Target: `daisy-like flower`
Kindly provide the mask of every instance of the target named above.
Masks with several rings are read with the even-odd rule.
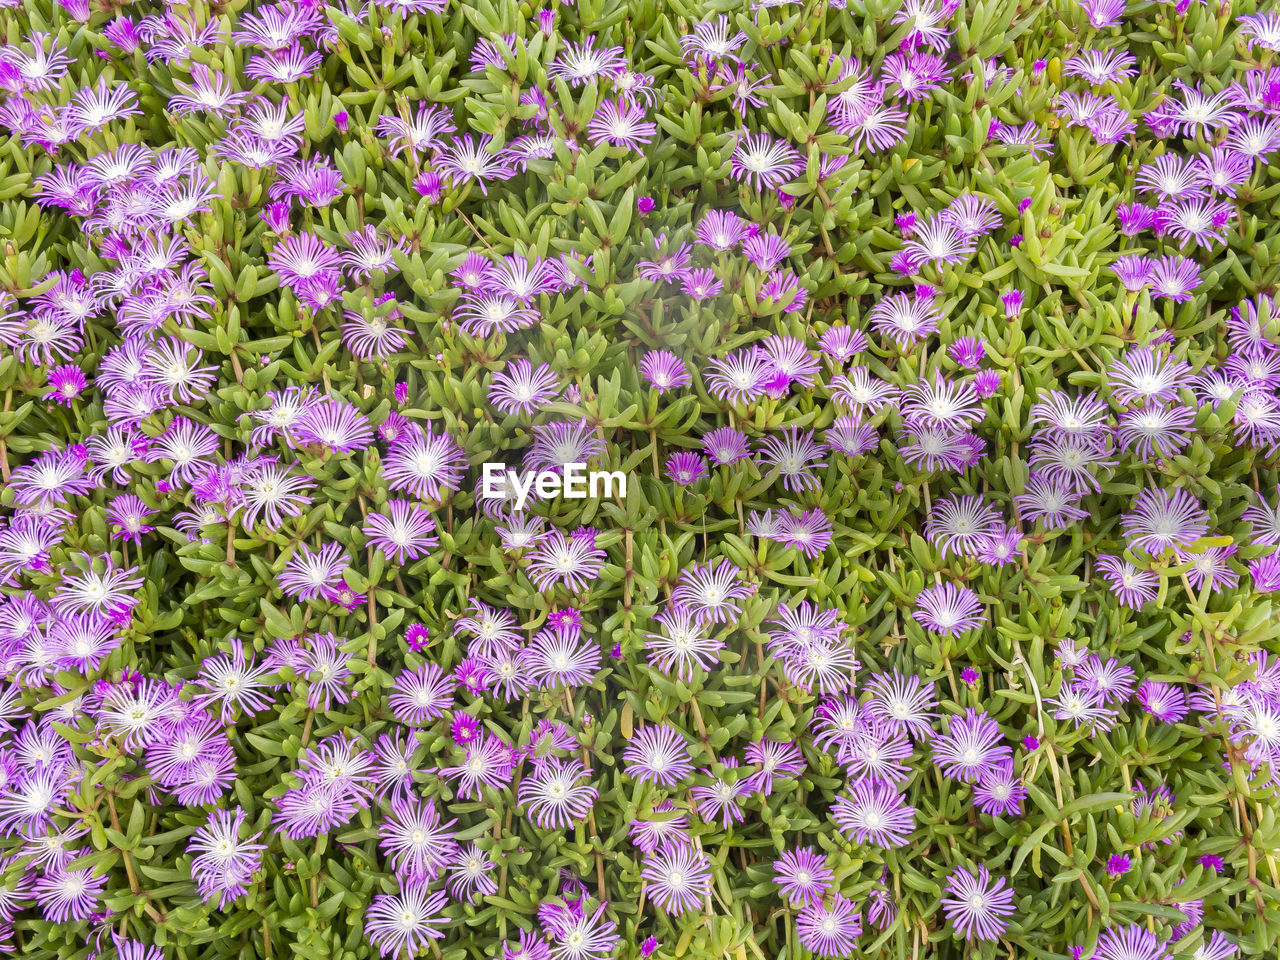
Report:
[[[925,535],[944,557],[950,552],[971,556],[976,550],[981,539],[991,534],[1001,527],[999,511],[981,496],[952,494],[934,505],[925,523],[924,529]]]
[[[654,618],[663,632],[656,634],[645,634],[647,641],[645,645],[655,667],[669,676],[674,671],[676,676],[686,683],[692,680],[695,667],[710,671],[717,662],[719,652],[724,646],[724,640],[709,636],[709,624],[697,616],[689,607],[676,605]]]
[[[818,488],[822,483],[812,468],[827,466],[826,462],[820,459],[821,451],[811,432],[792,426],[778,434],[765,435],[761,440],[760,462],[781,477],[785,488],[793,492]]]
[[[1262,545],[1280,546],[1280,485],[1276,487],[1276,502],[1274,506],[1261,498],[1246,509],[1241,518],[1251,524],[1252,543]]]
[[[906,293],[896,293],[880,299],[872,308],[869,314],[871,328],[890,337],[903,349],[937,330],[942,317],[933,298],[914,297]]]
[[[1179,405],[1167,405],[1151,404],[1139,409],[1128,411],[1121,415],[1116,438],[1124,450],[1132,452],[1144,461],[1148,461],[1155,457],[1170,457],[1184,448],[1191,441],[1190,430],[1196,420],[1194,411]]]
[[[818,853],[811,847],[801,847],[794,850],[786,850],[774,863],[774,881],[785,899],[793,903],[803,904],[820,901],[828,890],[833,886],[834,873],[826,863],[826,858]]]
[[[1115,596],[1126,606],[1137,608],[1156,598],[1160,579],[1156,573],[1138,568],[1128,561],[1116,556],[1100,555],[1096,563],[1098,570],[1102,572]]]
[[[596,48],[596,37],[588,35],[581,43],[568,43],[547,69],[548,79],[562,78],[572,87],[581,86],[593,79],[612,75],[625,70],[627,63],[624,50],[621,46]]]
[[[95,876],[92,867],[73,871],[54,867],[35,880],[31,887],[31,894],[48,922],[59,924],[84,920],[89,918],[99,906],[108,880],[106,875]]]
[[[967,940],[992,941],[999,939],[1008,928],[1008,920],[1015,912],[1013,901],[1014,893],[1004,878],[997,878],[993,881],[986,867],[980,865],[976,874],[964,867],[958,867],[947,881],[947,891],[950,895],[941,899],[941,906],[944,914],[956,933]]]
[[[304,543],[299,545],[285,562],[277,581],[280,588],[285,594],[303,602],[314,600],[324,595],[328,590],[342,581],[342,574],[349,562],[344,546],[332,540],[315,551]]]
[[[262,833],[241,840],[240,832],[248,817],[243,809],[236,807],[230,810],[214,810],[206,824],[196,830],[188,843],[188,850],[196,853],[191,862],[191,872],[203,901],[207,903],[214,895],[218,895],[218,909],[225,909],[228,902],[236,899],[247,892],[267,845],[255,842]]]
[[[496,893],[498,889],[497,883],[488,875],[497,865],[478,844],[473,843],[459,849],[452,860],[448,883],[449,894],[456,900],[466,902],[473,900],[476,893],[485,896]]]
[[[1113,725],[1116,711],[1107,708],[1105,701],[1098,691],[1089,688],[1081,682],[1072,681],[1063,683],[1056,696],[1046,698],[1045,703],[1052,707],[1054,718],[1060,721],[1070,721],[1077,727],[1091,723],[1096,731],[1105,731]]]
[[[1178,390],[1188,386],[1191,370],[1188,364],[1150,346],[1133,348],[1121,359],[1114,363],[1108,372],[1108,378],[1113,395],[1122,403],[1150,402],[1155,400],[1168,401],[1176,400]]]
[[[751,347],[733,352],[723,357],[710,359],[707,364],[707,372],[704,377],[707,390],[711,395],[734,404],[747,403],[757,398],[763,393],[774,374],[770,358],[762,349]]]
[[[951,381],[936,373],[934,379],[919,381],[908,386],[903,390],[901,404],[902,414],[908,424],[947,428],[954,430],[967,429],[985,416],[979,399],[971,381]]]
[[[1199,266],[1196,261],[1176,255],[1168,255],[1160,258],[1153,263],[1150,276],[1153,296],[1168,299],[1176,303],[1189,301],[1192,297],[1192,292],[1200,283]]]
[[[349,453],[367,447],[373,440],[373,430],[365,416],[352,404],[333,396],[326,396],[307,406],[294,423],[292,432],[298,443],[314,443],[324,446],[337,453]]]
[[[750,442],[745,434],[731,427],[720,427],[705,435],[701,440],[701,444],[711,462],[719,467],[749,459],[751,455]]]
[[[711,61],[726,59],[737,60],[736,52],[749,38],[741,31],[731,32],[730,17],[721,14],[716,19],[706,22],[694,24],[692,33],[680,37],[681,50],[687,60],[696,61],[699,57]]]
[[[671,595],[673,605],[686,607],[700,619],[716,623],[728,623],[741,615],[742,611],[736,602],[755,595],[755,584],[744,583],[739,580],[740,570],[729,559],[722,559],[714,568],[710,562],[696,566],[684,572]]]
[[[683,780],[692,772],[693,766],[689,759],[689,746],[682,734],[668,724],[649,725],[637,732],[623,752],[623,760],[628,764],[627,773],[636,779],[662,786],[670,787]]]
[[[689,821],[687,815],[675,811],[675,806],[669,799],[654,805],[653,814],[650,818],[631,821],[628,835],[637,848],[648,853],[663,847],[678,844],[688,844],[692,842],[687,832]]]
[[[1124,533],[1130,546],[1157,555],[1170,548],[1186,548],[1209,531],[1209,513],[1184,489],[1176,488],[1171,491],[1164,489],[1145,489],[1135,498],[1131,511],[1123,515]]]
[[[738,801],[749,791],[747,781],[732,782],[722,777],[711,776],[711,782],[706,785],[693,786],[689,790],[689,798],[694,801],[696,812],[708,823],[718,817],[722,828],[726,830],[734,823],[742,822],[745,816]]]
[[[576,535],[565,536],[561,531],[553,529],[537,543],[530,555],[530,561],[527,571],[531,580],[542,590],[548,590],[561,583],[574,592],[586,591],[597,578],[606,560],[605,550],[596,547],[594,536],[589,537]]]
[[[1022,781],[1015,773],[1013,764],[1011,760],[1007,762],[1002,762],[982,772],[974,791],[974,803],[983,813],[993,816],[1022,816],[1022,802],[1027,796],[1028,792]]]
[[[425,430],[408,434],[391,446],[383,463],[383,474],[390,489],[406,491],[421,499],[441,500],[444,490],[459,490],[467,461],[465,452],[453,437],[443,431],[439,434]]]
[[[479,185],[482,193],[487,195],[487,181],[508,179],[514,172],[509,163],[509,153],[505,150],[491,151],[492,139],[486,142],[474,141],[469,133],[456,138],[453,143],[441,150],[436,162],[440,170],[448,175],[456,186],[464,186],[474,181]]]
[[[742,137],[731,156],[731,173],[734,179],[748,182],[759,192],[776,189],[799,174],[803,167],[802,157],[790,144],[761,133]]]
[[[930,630],[945,636],[956,635],[978,628],[986,621],[983,604],[975,592],[967,587],[950,582],[927,588],[917,596],[913,617]]]
[[[578,629],[554,627],[541,631],[535,635],[523,658],[523,663],[533,681],[545,688],[584,686],[592,682],[600,668],[601,656],[597,641],[583,637]]]
[[[665,472],[670,479],[680,486],[687,487],[708,476],[706,460],[701,455],[688,451],[679,451],[672,454],[665,463]]]
[[[1235,93],[1229,86],[1215,93],[1204,93],[1199,82],[1194,88],[1177,79],[1172,86],[1181,94],[1180,98],[1172,97],[1165,103],[1161,104],[1163,115],[1167,117],[1171,125],[1187,137],[1203,136],[1207,140],[1212,140],[1215,131],[1232,127],[1241,121],[1242,115],[1233,108],[1235,104]]]
[[[711,883],[711,866],[706,854],[688,845],[678,844],[661,848],[644,859],[641,871],[645,895],[670,914],[676,916],[698,909],[710,897]]]
[[[488,394],[489,402],[504,413],[510,414],[519,412],[530,414],[554,398],[559,390],[559,378],[548,364],[540,364],[536,369],[528,359],[518,358],[510,363],[506,369],[493,375]]]
[[[1237,37],[1250,40],[1252,46],[1259,46],[1270,51],[1280,51],[1280,12],[1264,12],[1253,14],[1243,15],[1237,18]]]
[[[536,764],[533,771],[520,781],[517,798],[541,829],[568,828],[573,822],[585,820],[588,812],[598,796],[598,791],[590,782],[590,771],[577,759],[562,760],[555,757],[549,757]],[[588,783],[578,783],[583,777],[587,777]]]
[[[1170,955],[1165,945],[1158,940],[1156,934],[1137,924],[1128,924],[1105,929],[1099,937],[1092,960],[1166,960]]]
[[[697,241],[718,251],[724,252],[733,249],[751,235],[751,226],[736,213],[713,209],[708,212],[699,223],[696,232]]]
[[[910,24],[910,28],[901,43],[909,50],[924,45],[941,53],[947,50],[950,36],[953,30],[949,23],[961,5],[959,0],[907,0],[894,15],[891,21],[894,25]]]
[[[1081,76],[1094,86],[1119,81],[1137,75],[1136,59],[1125,50],[1113,49],[1109,50],[1086,50],[1067,59],[1062,68],[1063,76]]]
[[[258,713],[270,706],[273,698],[265,692],[275,686],[264,678],[271,673],[271,667],[265,664],[256,665],[246,656],[243,641],[232,639],[230,656],[221,654],[202,660],[195,684],[205,691],[194,698],[193,702],[201,707],[219,703],[223,722],[233,717],[236,706],[246,715]]]
[[[560,473],[567,464],[586,464],[605,451],[605,442],[596,435],[596,431],[583,420],[573,423],[558,422],[536,425],[532,428],[534,441],[525,454],[523,465],[528,470],[552,470]]]
[[[831,808],[831,818],[840,830],[851,835],[857,843],[869,843],[884,848],[900,847],[906,844],[915,824],[915,809],[905,802],[905,798],[890,784],[876,779],[860,779],[851,783],[849,796],[837,796]]]
[[[379,849],[389,856],[394,869],[415,883],[432,879],[438,875],[457,853],[458,844],[450,828],[457,820],[442,821],[434,800],[420,800],[406,796],[398,796],[392,800],[390,812],[379,827]]]
[[[1030,464],[1034,476],[1041,475],[1052,481],[1066,483],[1072,491],[1099,490],[1102,484],[1094,474],[1098,469],[1109,470],[1116,462],[1108,458],[1105,439],[1101,436],[1092,436],[1053,431],[1040,433],[1033,442]],[[1029,480],[1028,489],[1032,486]]]
[[[658,131],[656,124],[646,121],[644,108],[628,99],[624,98],[614,101],[607,100],[600,104],[588,125],[587,132],[593,143],[598,144],[604,142],[630,150],[639,150],[643,145],[651,142]]]
[[[391,318],[377,315],[367,316],[355,311],[345,311],[341,329],[344,343],[356,357],[365,360],[376,358],[383,359],[404,348],[409,343],[409,336],[407,332],[392,325]]]
[[[933,217],[916,226],[911,237],[905,241],[902,249],[918,263],[932,263],[940,268],[943,264],[957,264],[971,256],[975,250],[974,235],[968,234],[958,227],[950,216],[944,213]]]
[[[430,892],[424,887],[415,884],[402,887],[401,892],[395,895],[377,894],[364,914],[364,934],[381,957],[412,956],[427,946],[431,940],[445,938],[444,928],[452,921],[441,912],[450,899],[444,890]]]
[[[454,704],[456,681],[437,664],[427,662],[415,670],[402,672],[396,680],[388,702],[397,720],[413,726],[424,726],[436,719],[445,716]]]
[[[778,517],[775,538],[783,545],[796,548],[808,558],[813,559],[820,555],[832,542],[832,521],[818,507],[799,514],[783,513]]]
[[[772,792],[775,780],[783,776],[793,777],[802,773],[806,766],[799,746],[792,741],[782,742],[765,738],[748,745],[744,752],[746,762],[759,765],[761,770],[749,779],[751,788],[758,791],[764,796],[769,796]]]
[[[1188,242],[1205,246],[1226,242],[1228,228],[1236,216],[1235,208],[1226,202],[1203,198],[1173,201],[1161,205],[1157,212],[1157,224],[1160,229],[1178,239],[1184,247]]]
[[[1012,757],[1012,750],[1003,743],[999,726],[987,713],[969,707],[963,716],[952,716],[949,721],[947,733],[937,736],[932,746],[932,756],[941,773],[968,783],[976,783],[984,772]]]
[[[242,511],[240,525],[247,531],[252,531],[260,516],[270,528],[277,529],[284,525],[286,518],[298,515],[312,501],[309,496],[301,492],[312,487],[314,482],[307,476],[290,474],[291,467],[266,463],[254,467],[246,477],[241,488]]]
[[[387,502],[387,514],[377,513],[369,515],[362,530],[370,546],[380,550],[393,563],[400,565],[427,555],[430,549],[438,544],[434,517],[424,509],[409,501],[396,499]]]
[[[483,797],[482,787],[487,786],[496,790],[502,790],[509,786],[513,760],[511,748],[494,737],[483,737],[464,747],[465,757],[460,765],[440,769],[440,774],[447,778],[459,777],[458,797],[465,799],[479,800]]]
[[[932,685],[922,683],[920,678],[912,674],[902,674],[895,668],[891,673],[874,675],[868,686],[873,693],[866,705],[868,712],[873,716],[888,724],[894,725],[915,739],[923,740],[933,736],[932,722],[938,716],[933,709],[937,703]]]
[[[1184,693],[1179,687],[1166,683],[1148,680],[1144,680],[1138,687],[1136,698],[1145,711],[1163,723],[1175,724],[1183,720],[1188,712],[1186,697]]]
[[[795,919],[797,937],[801,943],[818,958],[852,958],[857,950],[857,937],[861,934],[862,924],[860,910],[857,903],[837,893],[828,901],[812,899],[802,907]]]
[[[1091,654],[1085,655],[1081,661],[1072,663],[1075,658],[1063,656],[1064,648],[1059,649],[1059,658],[1065,666],[1077,666],[1076,679],[1086,690],[1096,693],[1107,702],[1122,701],[1130,695],[1134,687],[1134,671],[1113,658],[1105,660]]]
[[[578,902],[573,910],[566,908],[549,913],[542,921],[544,928],[552,939],[551,955],[554,960],[605,960],[613,955],[619,941],[616,931],[617,924],[613,921],[603,917],[607,904],[601,903],[589,914]]]

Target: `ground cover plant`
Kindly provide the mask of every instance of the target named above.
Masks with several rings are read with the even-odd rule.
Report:
[[[0,474],[0,950],[36,960],[331,957],[535,960],[1006,957],[1139,960],[1273,956],[1280,933],[1280,471],[1280,228],[1280,11],[1249,0],[1165,3],[1136,0],[811,0],[804,2],[377,0],[187,3],[0,2]],[[575,472],[612,473],[595,497],[518,484]]]

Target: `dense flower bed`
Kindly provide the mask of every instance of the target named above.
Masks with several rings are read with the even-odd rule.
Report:
[[[1280,316],[1271,297],[1280,274],[1280,13],[1254,2],[875,0],[693,4],[690,0],[291,0],[217,5],[4,0],[0,64],[0,471],[0,950],[42,958],[371,957],[528,960],[980,956],[1131,960],[1263,956],[1280,938],[1280,615]],[[584,500],[553,490],[574,464],[611,477]]]

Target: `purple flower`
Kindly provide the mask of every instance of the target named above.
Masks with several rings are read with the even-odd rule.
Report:
[[[956,635],[981,627],[985,620],[982,602],[974,592],[967,587],[950,583],[924,589],[916,598],[916,608],[913,612],[913,617],[930,630],[945,636]]]
[[[106,875],[94,876],[92,868],[73,870],[54,868],[48,870],[31,885],[31,893],[46,921],[57,924],[72,922],[88,919],[99,905],[108,880]]]
[[[1253,581],[1254,589],[1265,594],[1280,591],[1280,553],[1274,553],[1251,562],[1249,568]]]
[[[831,819],[841,831],[852,835],[857,843],[869,843],[884,848],[905,846],[915,826],[915,810],[892,785],[875,779],[858,779],[851,784],[849,795],[836,797],[831,809]]]
[[[697,616],[687,607],[675,605],[654,617],[662,630],[661,634],[646,634],[646,650],[650,653],[653,665],[665,674],[671,675],[674,667],[675,676],[686,683],[692,681],[695,667],[709,671],[718,663],[719,652],[724,646],[724,640],[710,636],[710,623]]]
[[[965,496],[953,494],[934,504],[924,524],[924,534],[944,558],[950,551],[967,556],[974,553],[981,539],[990,535],[1002,526],[998,511],[981,496]]]
[[[639,367],[642,377],[661,393],[670,390],[690,385],[692,381],[685,363],[669,351],[649,351],[641,360]]]
[[[412,956],[424,948],[431,940],[445,938],[444,929],[451,921],[440,912],[450,899],[445,891],[428,892],[423,886],[402,884],[401,892],[396,895],[378,894],[367,909],[364,918],[364,933],[381,957],[395,957],[404,954]]]
[[[796,931],[799,941],[817,957],[826,958],[852,957],[856,948],[857,937],[861,934],[862,923],[857,903],[837,893],[833,895],[829,902],[817,899],[810,900],[801,909],[795,919]]]
[[[587,127],[587,134],[593,144],[607,143],[614,146],[637,151],[644,145],[652,141],[657,132],[657,124],[645,121],[645,108],[626,98],[616,100],[606,100],[598,106]]]
[[[1128,545],[1156,556],[1168,548],[1186,548],[1209,531],[1209,513],[1188,493],[1179,487],[1171,491],[1164,489],[1148,489],[1141,491],[1134,501],[1132,510],[1123,515],[1124,532]]]
[[[670,725],[660,724],[647,726],[637,732],[623,752],[622,758],[628,764],[627,773],[638,780],[664,786],[671,786],[685,779],[694,770],[689,758],[689,747],[682,734]]]
[[[435,520],[428,512],[410,501],[396,499],[386,503],[387,514],[378,513],[370,514],[362,530],[370,546],[383,552],[386,557],[394,563],[401,565],[427,555],[430,549],[438,544],[438,538],[435,534]]]
[[[262,835],[258,833],[246,839],[240,838],[241,829],[247,818],[245,811],[237,806],[231,810],[216,810],[211,813],[208,822],[197,830],[188,842],[188,850],[194,852],[191,863],[191,872],[203,901],[207,903],[214,895],[218,896],[218,909],[224,910],[228,903],[247,893],[253,879],[254,872],[260,867],[267,845],[254,842]]]
[[[445,716],[454,704],[455,682],[441,667],[433,663],[427,663],[414,670],[403,671],[395,681],[388,702],[397,721],[414,726],[424,726],[436,719]]]
[[[441,500],[443,490],[459,490],[466,460],[465,453],[454,438],[446,433],[437,434],[427,430],[407,435],[401,440],[391,445],[383,463],[383,473],[390,489],[406,491],[422,499]]]
[[[734,179],[748,182],[759,192],[769,189],[774,189],[796,176],[802,170],[802,161],[799,153],[785,141],[775,140],[766,134],[748,134],[739,141],[731,157],[731,173]]]
[[[948,880],[946,889],[950,896],[942,898],[940,902],[944,914],[956,933],[967,940],[992,941],[999,939],[1008,928],[1008,918],[1014,914],[1013,893],[1005,878],[998,878],[993,882],[986,867],[980,865],[976,874],[963,867],[957,868]]]
[[[811,847],[801,847],[794,850],[786,850],[774,863],[774,881],[785,899],[793,903],[803,904],[820,901],[833,884],[834,872],[827,866],[825,857],[819,854]]]
[[[1115,854],[1109,857],[1105,867],[1106,872],[1113,880],[1128,873],[1131,868],[1131,860],[1127,855],[1121,854]]]
[[[1127,560],[1109,555],[1099,555],[1096,564],[1097,568],[1102,572],[1115,596],[1126,606],[1137,608],[1157,597],[1159,578],[1154,572],[1139,569]]]
[[[304,543],[299,545],[286,561],[276,582],[284,593],[300,601],[307,601],[319,598],[330,588],[342,582],[342,574],[349,562],[345,549],[338,542],[330,542],[314,551]]]
[[[1180,688],[1166,683],[1146,680],[1139,685],[1136,696],[1138,701],[1145,711],[1161,722],[1172,724],[1180,722],[1187,716],[1186,697]]]
[[[1113,926],[1103,931],[1099,937],[1092,960],[1166,960],[1169,954],[1164,945],[1159,942],[1155,934],[1138,924],[1128,924],[1123,926]]]
[[[981,772],[974,790],[973,799],[975,804],[983,813],[993,816],[1022,816],[1022,801],[1027,797],[1028,792],[1021,779],[1014,771],[1013,761],[1009,759],[998,763]]]
[[[983,711],[968,708],[963,716],[951,716],[946,734],[937,736],[932,746],[932,758],[942,773],[969,783],[978,782],[983,775],[1012,757],[1012,750],[1001,742],[1002,736],[999,727],[993,719]]]
[[[541,829],[567,828],[575,821],[584,821],[599,793],[590,782],[590,771],[578,760],[549,757],[534,765],[534,770],[519,783],[518,800]],[[588,783],[578,783],[583,777],[587,777]]]
[[[704,436],[701,441],[702,447],[713,464],[720,466],[729,465],[750,458],[751,452],[749,441],[746,435],[731,427],[719,427]],[[1277,520],[1277,530],[1280,531],[1280,520]],[[1276,535],[1280,539],[1280,532]]]
[[[699,617],[717,623],[727,623],[738,617],[742,611],[735,601],[755,596],[755,584],[739,582],[738,578],[740,571],[729,559],[721,559],[714,569],[710,563],[695,566],[684,572],[671,596],[671,603],[686,606]]]
[[[679,844],[661,848],[645,857],[641,871],[645,895],[670,914],[676,916],[698,909],[710,895],[712,878],[710,862],[705,854],[688,845]]]

